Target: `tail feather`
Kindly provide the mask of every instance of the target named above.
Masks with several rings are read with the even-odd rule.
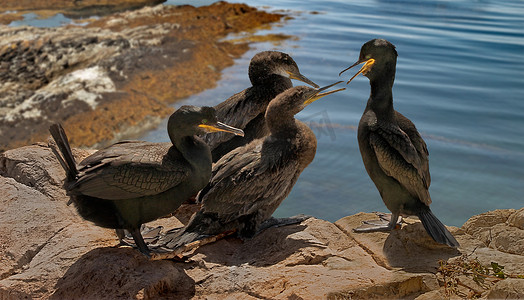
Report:
[[[200,211],[194,214],[186,226],[180,230],[172,233],[167,233],[160,243],[166,247],[172,249],[176,249],[201,240],[230,231],[235,230],[235,226],[228,226],[231,224],[222,224],[216,213],[207,213]]]
[[[429,208],[420,212],[418,216],[427,232],[436,242],[447,245],[451,247],[459,247],[459,243],[457,241],[453,236],[446,228],[444,224],[440,222],[437,217],[433,214]]]
[[[49,144],[53,152],[66,172],[67,179],[74,179],[78,173],[77,165],[75,160],[66,134],[64,130],[61,125],[57,123],[50,126],[49,130],[59,150],[56,149],[55,145]]]
[[[171,249],[176,249],[209,236],[209,234],[205,233],[201,225],[209,224],[213,223],[205,214],[200,211],[195,214],[191,218],[186,226],[179,230],[171,233],[167,232],[160,242],[164,246]]]

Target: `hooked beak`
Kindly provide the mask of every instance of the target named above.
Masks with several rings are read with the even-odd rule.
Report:
[[[344,81],[339,81],[334,83],[327,86],[325,86],[316,90],[310,95],[307,98],[304,102],[304,105],[308,105],[317,100],[321,98],[330,94],[344,90],[346,88],[342,88],[331,91],[325,92],[321,92],[329,88],[342,82]]]
[[[362,64],[360,63],[365,63],[361,68],[346,84],[348,84],[357,76],[362,73],[364,75],[369,71],[375,62],[376,61],[372,58],[364,61],[358,61],[354,64],[344,70],[339,73],[339,76],[346,71],[352,68],[357,65]]]
[[[286,71],[286,72],[289,76],[290,79],[293,79],[301,81],[310,85],[316,88],[320,87],[315,83],[313,82],[303,75],[299,73],[293,73],[289,71]]]
[[[215,132],[225,132],[232,133],[239,136],[244,136],[244,134],[243,130],[230,126],[220,122],[215,123],[217,124],[211,125],[203,124],[199,124],[198,127],[203,128],[206,132],[210,133]]]

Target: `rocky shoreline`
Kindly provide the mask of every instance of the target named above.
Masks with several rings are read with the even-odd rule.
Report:
[[[187,262],[161,261],[150,261],[136,250],[126,247],[119,247],[114,231],[100,228],[79,218],[73,207],[66,205],[68,199],[60,186],[65,173],[46,144],[41,143],[4,152],[0,156],[0,228],[0,299],[40,298],[45,299],[76,299],[80,298],[115,299],[370,299],[398,298],[423,299],[461,298],[514,299],[524,298],[524,209],[498,210],[471,217],[461,228],[449,227],[462,246],[457,250],[434,243],[425,232],[419,221],[408,219],[401,229],[388,233],[355,234],[350,230],[373,215],[361,213],[343,218],[334,223],[312,218],[296,225],[268,229],[251,240],[243,242],[235,238],[228,238],[202,247],[189,255]],[[167,229],[182,225],[198,207],[187,204],[173,216],[156,221],[149,225],[163,225]],[[78,161],[93,151],[74,149]],[[496,276],[492,265],[505,267]],[[488,272],[481,279],[475,272]]]
[[[264,12],[243,4],[231,4],[224,2],[218,2],[208,6],[200,7],[159,5],[115,14],[95,20],[91,20],[84,27],[71,25],[53,28],[17,27],[0,26],[0,151],[14,148],[44,140],[48,135],[47,129],[50,123],[61,122],[68,131],[73,145],[83,147],[102,146],[152,128],[173,111],[169,104],[195,93],[213,87],[220,78],[222,70],[229,66],[249,48],[249,43],[240,41],[222,41],[228,34],[254,30],[262,25],[280,21],[284,15]]]

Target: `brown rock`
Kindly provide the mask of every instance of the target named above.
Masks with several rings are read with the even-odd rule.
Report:
[[[90,0],[74,1],[52,0],[4,0],[0,8],[0,12],[9,11],[42,11],[41,13],[49,14],[51,10],[55,13],[61,12],[67,14],[71,14],[79,16],[86,15],[88,16],[93,15],[92,12],[102,8],[107,14],[107,11],[120,11],[128,9],[140,7],[146,5],[151,5],[165,2],[165,0]]]
[[[160,5],[117,14],[95,20],[87,26],[71,26],[52,28],[14,27],[0,27],[0,150],[7,149],[45,140],[48,135],[47,128],[51,123],[60,122],[65,126],[73,146],[101,146],[126,138],[132,138],[138,134],[155,126],[174,109],[168,105],[177,100],[211,87],[220,79],[220,71],[233,64],[235,59],[249,49],[246,42],[237,43],[220,41],[230,33],[255,29],[261,25],[279,21],[282,15],[263,12],[243,4],[233,4],[219,2],[206,7],[183,6],[179,7]]]
[[[524,299],[524,279],[515,279],[509,278],[511,279],[504,280],[497,282],[493,288],[491,289],[487,295],[487,299]]]
[[[434,243],[426,234],[419,221],[408,219],[406,224],[389,234],[383,233],[355,234],[351,229],[365,219],[375,218],[373,214],[359,214],[341,219],[334,224],[313,217],[299,224],[269,229],[246,241],[231,237],[189,252],[187,262],[161,261],[150,261],[136,250],[128,247],[117,247],[118,241],[113,231],[97,227],[81,219],[72,207],[66,206],[67,198],[60,188],[63,172],[49,149],[41,144],[8,151],[0,155],[0,227],[0,299],[38,298],[49,299],[73,299],[82,298],[113,299],[117,298],[136,299],[364,299],[403,298],[431,299],[447,297],[458,298],[457,294],[449,294],[451,288],[445,289],[437,269],[441,260],[450,264],[462,262],[464,258],[477,260],[487,267],[492,261],[504,266],[504,274],[524,274],[524,260],[522,255],[502,252],[494,242],[490,247],[461,229],[450,227],[451,231],[460,242],[461,248],[455,250]],[[478,285],[469,274],[455,274],[465,286],[457,286],[462,295],[480,295],[484,298],[522,297],[522,286],[524,279],[512,278],[494,281],[485,288]],[[176,217],[154,221],[151,225],[164,225],[166,229],[183,225]],[[198,209],[193,205],[187,205],[174,215],[187,223],[187,215]],[[491,226],[502,226],[516,211],[494,212],[498,216],[508,215]],[[467,229],[476,232],[471,224],[487,224],[479,221],[482,217],[477,216],[467,222]],[[90,152],[75,151],[78,160]],[[474,294],[466,285],[480,293]]]
[[[511,226],[513,226],[524,230],[524,208],[522,208],[510,215],[510,216],[508,219],[508,224]]]
[[[461,228],[467,233],[474,236],[478,235],[485,231],[489,228],[497,224],[505,223],[512,214],[517,211],[511,209],[507,210],[498,209],[493,211],[488,212],[471,217],[468,221],[467,220]]]
[[[461,254],[458,250],[434,242],[424,229],[421,223],[412,219],[404,219],[407,224],[403,225],[400,230],[394,230],[390,233],[377,232],[375,233],[354,233],[352,229],[358,227],[362,221],[367,220],[377,219],[376,214],[364,213],[339,219],[335,224],[351,237],[362,247],[368,251],[374,258],[377,263],[388,269],[402,269],[411,272],[435,272],[439,260],[445,260]],[[460,243],[463,234],[456,228],[449,228],[451,232]],[[419,253],[424,253],[423,257]]]
[[[463,225],[463,229],[468,233],[490,247],[508,253],[522,255],[524,252],[524,231],[523,227],[524,221],[524,209],[517,210],[510,209],[506,210],[497,210],[481,214],[473,217]]]

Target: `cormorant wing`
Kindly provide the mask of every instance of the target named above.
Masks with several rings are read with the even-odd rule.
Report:
[[[75,182],[67,186],[68,191],[73,194],[80,194],[103,199],[116,200],[127,199],[155,195],[166,191],[182,182],[189,174],[189,168],[177,160],[167,158],[177,154],[171,143],[150,143],[129,141],[119,143],[98,151],[81,162],[78,178]]]
[[[256,87],[250,87],[232,96],[223,102],[215,106],[217,113],[217,120],[224,123],[237,128],[245,129],[248,123],[254,119],[259,115],[264,113],[267,103],[263,103],[256,98],[259,98]],[[223,132],[219,132],[212,134],[208,134],[202,137],[212,150],[222,143],[227,141],[235,137],[232,134]]]
[[[426,184],[426,188],[429,188],[431,180],[429,169],[429,162],[428,158],[429,154],[425,141],[424,141],[413,123],[407,118],[400,113],[395,111],[398,124],[401,130],[407,134],[413,145],[416,149],[419,157],[421,161],[420,168],[418,168],[419,172],[423,179]]]
[[[201,191],[199,198],[203,203],[203,208],[205,212],[217,213],[220,217],[222,222],[227,222],[240,217],[254,213],[261,209],[274,209],[279,203],[292,187],[296,180],[296,174],[299,163],[295,160],[289,161],[275,156],[282,156],[284,152],[265,151],[261,140],[256,140],[246,146],[235,149],[222,158],[214,165],[212,178],[209,184]],[[268,160],[274,163],[268,166]]]
[[[419,197],[420,201],[428,205],[432,202],[428,191],[429,183],[424,175],[424,170],[428,169],[424,162],[424,158],[427,162],[427,156],[421,155],[413,144],[410,138],[401,128],[389,123],[385,124],[378,123],[371,128],[370,137],[370,143],[374,151],[381,169],[389,176],[395,179],[415,197]]]

